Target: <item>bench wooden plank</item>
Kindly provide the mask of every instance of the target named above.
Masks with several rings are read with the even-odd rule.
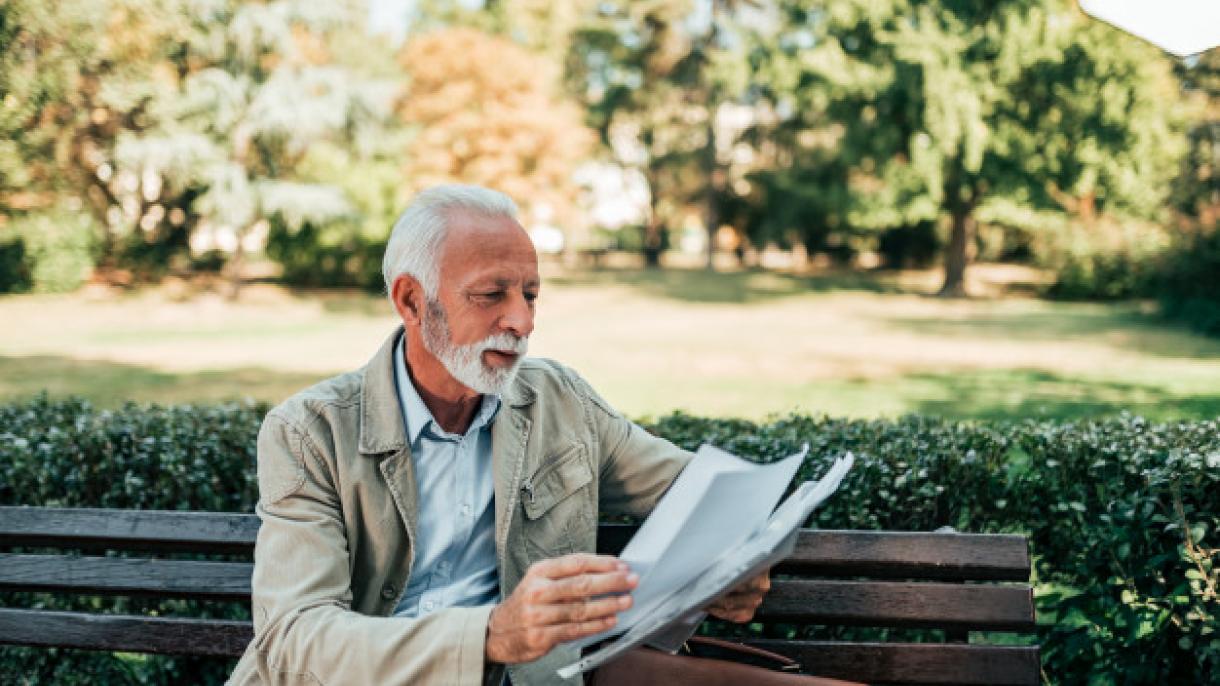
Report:
[[[185,619],[115,615],[99,615],[87,613],[0,608],[0,644],[8,644],[41,647],[66,647],[93,650],[226,657],[239,657],[253,636],[252,623],[242,621]]]
[[[832,576],[858,576],[889,579],[902,578],[961,580],[1028,581],[1031,565],[1027,540],[1023,536],[1008,534],[987,534],[805,530],[798,538],[794,552],[777,571],[781,573]]]
[[[49,555],[0,554],[0,589],[39,591],[70,591],[86,594],[120,595],[133,594],[250,602],[250,581],[253,565],[245,562],[219,562]]]
[[[1028,580],[1030,561],[1026,540],[1019,535],[806,530],[800,534],[793,556],[776,572],[807,575],[956,580]],[[235,553],[251,554],[260,522],[256,516],[250,514],[0,506],[0,546],[42,546]],[[599,551],[611,554],[619,552],[637,528],[631,525],[604,524],[599,527]]]
[[[806,529],[800,532],[793,555],[776,569],[776,573],[839,577],[864,577],[888,579],[930,579],[952,581],[1029,581],[1030,559],[1026,539],[1021,535],[821,530]],[[599,528],[598,551],[604,554],[618,554],[638,528],[630,525],[603,524]]]
[[[929,583],[778,579],[758,613],[759,619],[822,624],[988,630],[1033,630],[1034,611],[1029,587]],[[249,602],[252,563],[214,562],[45,555],[0,554],[0,588],[9,590],[66,591],[90,594],[133,594]]]
[[[122,510],[87,508],[52,508],[17,506],[0,506],[0,545],[35,547],[39,546],[150,550],[155,551],[182,551],[248,554],[252,551],[260,521],[255,515],[232,513]]]
[[[920,684],[952,686],[983,684],[994,686],[1035,686],[1040,683],[1040,656],[1038,646],[1012,646],[893,643],[845,643],[825,641],[788,641],[776,639],[749,639],[745,643],[792,657],[801,663],[807,673],[822,676],[855,680],[873,684]]]
[[[976,684],[1019,686],[1038,684],[1039,659],[1037,646],[1003,646],[884,643],[852,643],[750,639],[749,644],[791,656],[801,662],[809,673],[823,676],[854,679],[871,683]],[[239,656],[253,636],[250,622],[219,620],[178,619],[0,608],[0,643],[44,647],[68,647],[76,649],[232,657]]]
[[[837,625],[1008,631],[1031,631],[1035,628],[1032,592],[1029,586],[1011,586],[881,581],[777,580],[756,613],[760,621],[774,620]]]

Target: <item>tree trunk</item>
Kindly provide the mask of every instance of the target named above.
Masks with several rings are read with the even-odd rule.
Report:
[[[228,299],[232,301],[238,301],[243,284],[244,254],[244,241],[248,228],[237,231],[237,244],[233,254],[224,267],[228,274],[228,284],[229,288]]]
[[[644,266],[649,269],[660,267],[660,257],[663,247],[662,227],[654,212],[645,227],[643,239],[642,253],[644,258]]]
[[[951,210],[952,231],[945,252],[944,281],[938,295],[942,297],[966,297],[965,275],[968,259],[967,249],[974,230],[974,219],[972,215],[973,204],[961,203],[954,206]]]
[[[706,186],[703,199],[704,205],[704,218],[706,234],[706,259],[705,266],[707,270],[713,270],[716,250],[716,237],[720,222],[719,201],[727,174],[719,165],[716,157],[715,120],[714,108],[708,108],[708,123],[705,131],[706,139],[705,148],[703,152]]]

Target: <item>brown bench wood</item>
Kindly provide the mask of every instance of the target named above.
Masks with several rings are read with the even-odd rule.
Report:
[[[794,553],[776,573],[828,576],[867,576],[873,578],[913,578],[951,580],[1028,581],[1031,563],[1025,538],[1017,535],[987,534],[806,530],[801,532]],[[0,545],[68,547],[86,549],[141,550],[160,552],[188,551],[251,554],[260,523],[256,515],[220,513],[0,506]],[[603,524],[599,531],[599,552],[619,553],[638,527],[619,524]]]
[[[808,625],[946,629],[950,643],[803,641],[747,638],[746,642],[795,657],[810,673],[877,683],[914,684],[1038,684],[1039,646],[969,644],[969,631],[1034,631],[1034,609],[1029,584],[1030,559],[1024,536],[983,534],[827,531],[804,530],[792,556],[776,570],[776,580],[757,616],[759,620]],[[0,554],[0,590],[49,592],[78,595],[125,595],[249,602],[251,562],[224,562],[32,552],[29,548],[165,553],[188,552],[251,555],[259,524],[257,516],[241,514],[15,507],[0,507],[0,548],[21,548],[18,552]],[[212,656],[238,656],[253,635],[249,622],[80,613],[0,607],[0,644]],[[626,525],[601,525],[598,550],[617,553],[635,530]]]

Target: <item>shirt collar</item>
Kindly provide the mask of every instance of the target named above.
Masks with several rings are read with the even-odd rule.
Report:
[[[396,387],[409,442],[414,446],[417,442],[420,435],[430,424],[434,426],[433,431],[438,434],[445,434],[420,396],[407,371],[405,361],[405,335],[395,345],[394,356],[395,360],[394,373]],[[467,432],[468,434],[490,424],[497,413],[501,403],[500,396],[483,394],[480,407]]]

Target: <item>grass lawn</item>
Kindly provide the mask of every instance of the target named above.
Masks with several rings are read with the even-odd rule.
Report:
[[[866,417],[922,412],[961,418],[1079,417],[1129,410],[1160,419],[1220,416],[1220,342],[1160,323],[1133,305],[1054,303],[1024,297],[947,301],[911,294],[901,280],[865,277],[799,278],[765,272],[734,272],[608,270],[580,273],[554,272],[544,286],[530,352],[560,360],[581,371],[611,401],[631,416],[659,415],[677,409],[704,415],[757,417],[797,410]],[[0,398],[28,396],[44,389],[53,394],[80,394],[108,407],[125,401],[188,402],[247,397],[276,401],[326,375],[361,366],[395,324],[385,300],[364,294],[297,292],[261,285],[248,288],[236,304],[213,294],[177,294],[171,287],[116,294],[85,290],[77,294],[0,297]]]

